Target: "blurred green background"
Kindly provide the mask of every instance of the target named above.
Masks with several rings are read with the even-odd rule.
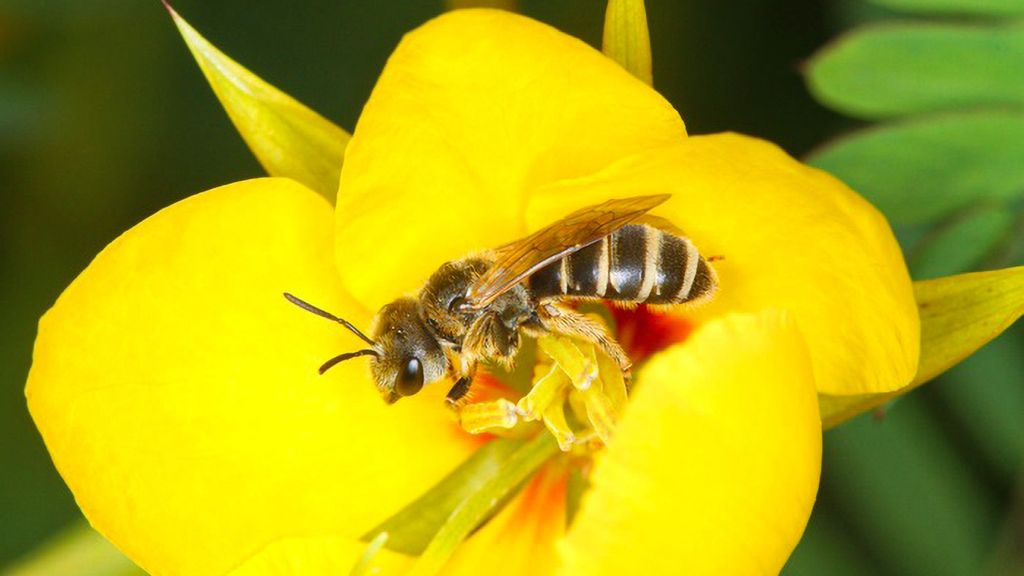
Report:
[[[53,468],[25,407],[23,392],[38,317],[99,250],[120,233],[158,209],[195,192],[262,173],[217,102],[158,0],[3,0],[0,11],[0,326],[0,567],[18,558],[79,517],[74,501]],[[1024,574],[1024,331],[1017,327],[938,381],[877,415],[863,417],[826,434],[822,489],[808,532],[786,570],[786,575],[907,575]],[[803,61],[853,23],[890,16],[884,10],[854,1],[756,0],[713,1],[648,0],[656,87],[681,111],[691,133],[736,130],[773,140],[798,157],[857,124],[814,103],[800,72]],[[350,130],[382,64],[402,34],[444,9],[442,1],[358,2],[354,0],[269,2],[179,0],[174,7],[208,39],[250,69]],[[521,0],[520,10],[599,47],[604,6],[600,0]],[[998,258],[964,260],[952,270],[913,260],[929,230],[907,227],[898,231],[917,271],[926,274],[1020,261],[1020,251],[1003,250]],[[1018,218],[1011,229],[1019,243],[1022,227]]]

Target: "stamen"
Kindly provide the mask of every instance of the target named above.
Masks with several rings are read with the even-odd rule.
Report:
[[[597,350],[592,343],[571,339],[567,337],[551,335],[538,338],[538,344],[555,362],[553,368],[535,382],[533,390],[520,403],[521,414],[532,416],[539,411],[544,411],[546,425],[559,442],[560,447],[564,450],[576,443],[577,438],[565,421],[564,404],[566,397],[564,380],[568,379],[573,385],[568,394],[569,403],[579,420],[589,424],[592,431],[604,442],[609,442],[618,414],[624,409],[626,401],[626,389],[621,370],[613,360]],[[538,399],[549,404],[547,411],[537,404]],[[556,397],[561,399],[556,406],[553,402]],[[568,434],[572,434],[572,440],[568,441]]]
[[[590,356],[571,339],[565,336],[547,335],[538,338],[538,345],[570,378],[574,387],[579,390],[585,390],[589,388],[598,375],[598,366],[594,358],[593,346],[588,343],[581,343],[585,347],[590,346]]]
[[[459,411],[460,424],[464,430],[472,434],[477,434],[497,429],[511,429],[518,423],[518,417],[516,405],[506,399],[502,398],[497,400],[464,405]]]
[[[520,399],[517,405],[520,414],[524,421],[532,421],[541,419],[552,404],[556,402],[560,405],[564,400],[564,391],[571,381],[559,365],[555,364],[550,366],[546,373],[534,382],[532,389],[528,394]]]
[[[572,392],[582,397],[587,419],[596,434],[606,444],[610,441],[615,422],[615,417],[610,399],[597,385],[585,390]]]
[[[592,342],[557,334],[547,334],[536,339],[538,347],[545,354],[537,356],[529,391],[515,404],[504,398],[468,404],[461,408],[459,416],[462,427],[471,433],[516,429],[500,435],[522,433],[531,435],[530,422],[542,421],[547,430],[556,440],[562,451],[579,450],[585,453],[597,449],[611,440],[615,425],[627,404],[627,385],[620,365]]]
[[[609,357],[603,354],[597,354],[597,361],[599,369],[599,374],[603,392],[608,398],[611,404],[612,411],[616,416],[621,414],[626,406],[628,393],[623,374],[616,362]]]
[[[561,451],[566,452],[570,450],[576,441],[576,436],[567,423],[564,411],[564,402],[565,398],[563,387],[563,392],[560,396],[557,402],[553,402],[548,406],[543,415],[544,423],[549,432],[555,437]]]

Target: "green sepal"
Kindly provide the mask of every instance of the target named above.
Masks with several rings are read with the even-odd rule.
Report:
[[[647,84],[652,85],[652,60],[648,26],[644,0],[609,0],[606,8],[602,49],[605,55],[614,60],[633,75]]]
[[[166,6],[186,43],[223,107],[244,140],[268,174],[293,179],[316,191],[333,203],[336,196],[344,154],[350,135],[344,130],[290,96],[266,82],[224,54],[205,39],[169,6]]]

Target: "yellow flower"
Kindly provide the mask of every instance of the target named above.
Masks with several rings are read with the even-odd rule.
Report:
[[[698,326],[691,337],[655,355],[637,371],[633,396],[609,446],[593,455],[556,456],[502,511],[462,545],[445,569],[453,574],[757,574],[778,572],[803,532],[818,485],[821,433],[816,392],[843,395],[890,392],[910,383],[918,361],[918,319],[907,271],[886,222],[872,207],[834,178],[798,163],[770,143],[732,133],[688,138],[678,113],[656,92],[586,45],[532,20],[497,11],[459,11],[440,17],[406,36],[384,69],[346,151],[337,207],[290,179],[262,179],[236,183],[193,196],[155,214],[111,243],[67,289],[41,321],[27,391],[30,410],[63,477],[92,525],[152,574],[344,574],[364,550],[361,537],[430,488],[488,440],[464,433],[444,405],[444,387],[435,385],[391,407],[382,402],[364,364],[347,361],[320,378],[315,369],[326,358],[359,345],[357,338],[284,302],[281,292],[293,292],[363,327],[381,305],[414,289],[443,262],[516,239],[578,208],[609,198],[669,192],[673,198],[653,212],[685,230],[704,254],[716,255],[721,289],[712,303],[685,316]],[[572,468],[592,473],[578,512],[567,527],[567,475]],[[400,573],[416,560],[386,549],[373,559],[387,573]]]

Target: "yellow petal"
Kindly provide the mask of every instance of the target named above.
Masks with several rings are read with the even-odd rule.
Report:
[[[630,574],[745,575],[777,574],[802,534],[815,497],[820,469],[821,433],[812,374],[804,344],[794,323],[785,314],[770,311],[757,315],[731,315],[703,326],[685,343],[654,356],[638,375],[636,392],[608,450],[595,466],[591,489],[582,499],[580,511],[561,546],[564,564],[561,574],[594,576]]]
[[[714,263],[721,284],[712,302],[691,312],[699,320],[707,320],[731,311],[755,312],[769,307],[790,310],[807,342],[819,391],[839,395],[895,390],[909,383],[916,370],[919,347],[919,323],[910,280],[900,250],[884,217],[861,197],[824,172],[802,165],[768,142],[735,134],[692,137],[674,147],[624,160],[597,176],[547,187],[534,195],[526,219],[534,230],[580,207],[617,197],[669,192],[674,196],[652,212],[671,221],[691,237],[703,255],[724,258]]]
[[[825,427],[830,428],[865,411],[872,409],[929,381],[969,356],[1007,329],[1024,314],[1024,266],[991,271],[958,275],[916,282],[914,286],[921,317],[921,360],[917,375],[909,386],[892,393],[858,395],[854,396],[821,396],[820,401],[822,420]]]
[[[345,149],[350,137],[348,133],[317,113],[260,78],[221,52],[204,38],[172,9],[167,7],[188,47],[234,125],[268,174],[292,178],[320,193],[329,200],[333,200],[336,193]]]
[[[349,575],[368,547],[367,543],[336,536],[306,536],[285,538],[270,545],[227,574],[227,576],[316,576],[320,575],[343,576]],[[411,564],[411,558],[385,549],[380,549],[375,552],[365,573],[377,576],[403,575]]]
[[[382,402],[362,361],[344,362],[321,378],[316,369],[328,357],[363,345],[354,335],[285,301],[281,293],[287,290],[363,326],[369,319],[342,291],[333,268],[331,207],[322,198],[288,179],[261,179],[234,184],[188,198],[150,217],[110,244],[66,290],[41,321],[27,391],[30,410],[58,468],[91,523],[136,562],[153,574],[221,574],[275,541],[289,536],[325,534],[355,540],[462,462],[476,441],[466,438],[444,407],[440,388],[389,408]]]
[[[604,53],[647,84],[652,84],[652,66],[650,41],[644,0],[608,0],[605,17],[602,49]]]
[[[374,308],[418,286],[439,264],[524,234],[523,207],[526,192],[551,181],[589,174],[628,154],[677,141],[685,136],[684,125],[669,102],[610,60],[582,42],[534,20],[501,11],[469,10],[449,12],[407,35],[390,58],[362,114],[346,154],[337,209],[337,258],[345,286],[365,305]]]

